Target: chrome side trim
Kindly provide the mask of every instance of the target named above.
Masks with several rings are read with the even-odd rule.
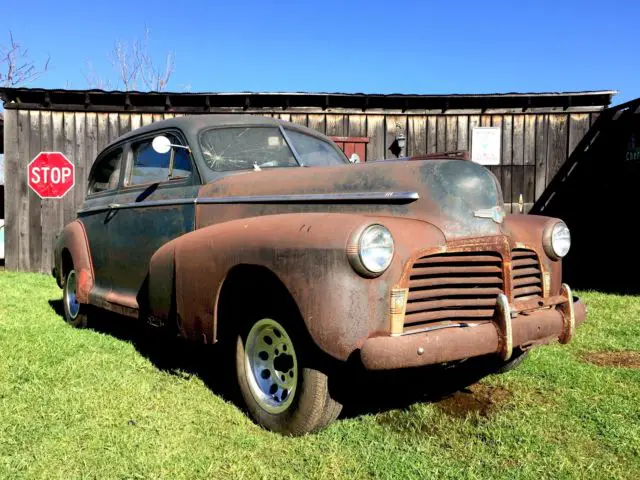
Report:
[[[121,209],[154,207],[190,204],[218,204],[287,203],[348,203],[369,202],[392,203],[412,203],[420,198],[418,192],[365,192],[360,193],[316,194],[299,194],[252,196],[242,196],[199,198],[192,198],[157,200],[106,205],[78,210],[77,214],[82,214]]]
[[[378,201],[384,203],[409,203],[419,199],[419,194],[416,192],[365,192],[363,193],[312,194],[296,194],[253,196],[219,197],[203,198],[197,198],[196,204],[202,204],[267,203],[334,203]]]

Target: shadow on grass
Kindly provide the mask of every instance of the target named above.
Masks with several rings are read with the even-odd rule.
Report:
[[[380,372],[365,371],[354,354],[354,359],[340,365],[330,383],[331,395],[345,406],[340,418],[353,418],[366,414],[379,413],[399,409],[405,409],[418,402],[440,402],[445,399],[442,410],[454,416],[463,416],[479,409],[476,400],[469,397],[477,394],[468,388],[490,373],[491,361],[468,361],[453,365]],[[196,375],[217,395],[246,411],[236,384],[232,353],[219,346],[195,344],[176,337],[171,338],[139,321],[108,312],[93,310],[90,316],[89,328],[93,330],[132,344],[140,354],[149,360],[159,369],[177,376]],[[62,300],[50,300],[49,304],[60,317],[64,317]],[[452,408],[444,408],[450,403],[455,404]]]

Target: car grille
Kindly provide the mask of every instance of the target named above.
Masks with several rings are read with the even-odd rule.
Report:
[[[543,292],[542,283],[542,275],[539,260],[536,252],[526,249],[514,249],[512,252],[512,278],[513,300],[521,300],[533,297],[542,297]]]
[[[460,252],[436,254],[420,258],[414,263],[410,275],[408,299],[405,318],[405,332],[418,329],[427,324],[455,321],[468,321],[491,320],[494,314],[497,296],[504,290],[502,258],[497,252]]]

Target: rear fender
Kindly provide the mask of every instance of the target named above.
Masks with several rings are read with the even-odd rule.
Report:
[[[65,277],[68,272],[64,271],[63,258],[63,252],[68,251],[73,263],[73,267],[77,275],[77,298],[80,303],[88,303],[89,293],[92,289],[94,285],[94,271],[87,236],[84,226],[81,221],[77,220],[68,224],[63,230],[57,240],[54,252],[54,268],[57,282],[60,286],[64,285]]]

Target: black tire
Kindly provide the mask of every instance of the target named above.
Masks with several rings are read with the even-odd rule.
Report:
[[[240,391],[251,417],[260,425],[269,430],[288,435],[302,435],[326,426],[337,418],[342,406],[331,397],[328,386],[328,375],[317,368],[318,362],[317,356],[312,353],[316,348],[307,340],[298,323],[290,320],[281,314],[268,316],[259,315],[247,320],[236,339],[235,359],[237,379]],[[295,388],[292,385],[293,394],[281,405],[268,405],[269,399],[266,391],[260,389],[259,382],[264,381],[257,378],[255,372],[258,367],[249,359],[254,352],[255,335],[260,335],[263,327],[283,330],[283,345],[291,343],[295,361]],[[284,398],[285,390],[277,389],[274,396],[276,403]],[[274,366],[280,356],[277,349],[270,353],[275,357],[271,362]],[[284,411],[269,411],[268,408],[284,408]],[[274,367],[270,371],[274,372],[279,370]],[[294,371],[292,366],[289,373]],[[276,383],[271,380],[272,386]]]
[[[515,350],[511,359],[506,362],[504,362],[495,369],[494,374],[503,374],[515,369],[516,368],[521,365],[528,356],[529,352],[527,351]]]
[[[87,315],[88,305],[77,302],[76,298],[77,276],[75,270],[71,269],[66,276],[63,288],[63,305],[65,322],[77,328],[85,328],[88,324],[88,319]]]

